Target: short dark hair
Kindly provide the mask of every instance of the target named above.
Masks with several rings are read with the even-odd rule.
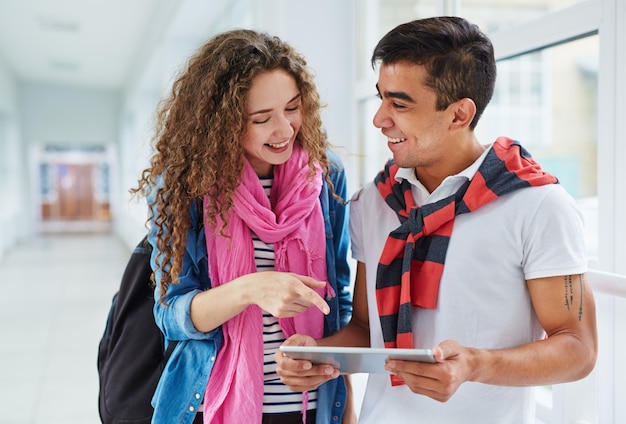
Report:
[[[445,16],[416,20],[399,25],[387,33],[375,47],[371,61],[373,67],[379,62],[386,65],[404,62],[425,66],[428,76],[424,84],[433,89],[437,96],[437,110],[444,110],[452,103],[463,98],[471,98],[476,105],[476,114],[470,125],[473,130],[492,96],[496,77],[496,67],[492,43],[486,35],[475,25],[462,18]]]

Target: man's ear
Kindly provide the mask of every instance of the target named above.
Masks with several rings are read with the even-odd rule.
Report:
[[[454,118],[451,123],[450,129],[461,129],[469,127],[476,113],[476,106],[473,100],[469,98],[464,98],[457,101],[450,105],[454,114]]]

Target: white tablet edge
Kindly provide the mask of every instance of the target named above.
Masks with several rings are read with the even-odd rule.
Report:
[[[384,366],[387,359],[394,359],[433,363],[435,362],[431,349],[399,349],[377,348],[349,347],[315,346],[281,346],[280,350],[290,357],[296,359],[305,359],[317,364],[327,363],[337,368],[343,373],[387,373]]]

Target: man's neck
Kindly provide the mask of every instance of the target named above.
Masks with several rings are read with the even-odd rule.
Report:
[[[460,147],[440,162],[433,166],[425,167],[416,167],[415,172],[417,178],[431,194],[447,177],[458,174],[470,166],[481,156],[488,146],[482,145],[474,138],[472,143],[468,143],[467,148]]]

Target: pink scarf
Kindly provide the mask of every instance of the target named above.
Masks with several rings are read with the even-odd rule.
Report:
[[[220,228],[222,221],[217,216],[217,227],[205,226],[210,278],[213,287],[225,284],[239,276],[256,271],[251,231],[266,243],[274,243],[275,253],[275,270],[307,275],[320,280],[326,280],[325,235],[322,211],[319,199],[322,183],[321,171],[318,167],[315,177],[310,181],[307,154],[296,144],[289,161],[274,168],[274,183],[268,199],[256,174],[246,159],[243,180],[234,195],[234,207],[229,216],[227,232],[231,239],[216,234],[216,228]],[[204,424],[259,423],[262,415],[263,379],[263,342],[262,311],[258,306],[252,305],[222,325],[224,340],[211,373],[204,397]],[[324,315],[317,308],[313,307],[293,318],[278,320],[287,337],[296,333],[307,334],[317,339],[323,335]],[[335,295],[328,283],[325,290],[318,290],[320,296]]]

